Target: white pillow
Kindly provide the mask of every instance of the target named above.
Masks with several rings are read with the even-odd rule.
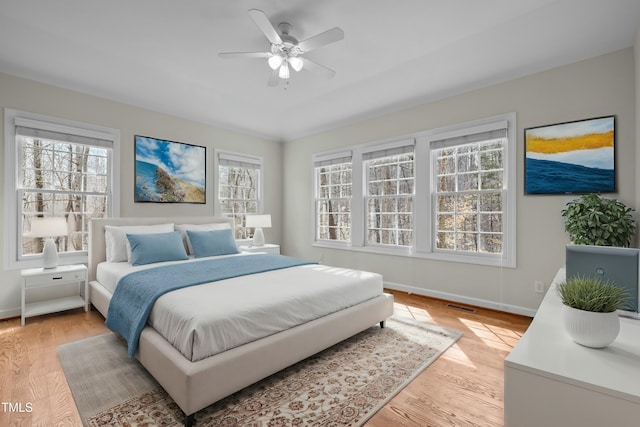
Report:
[[[166,233],[174,231],[174,223],[162,224],[143,226],[105,226],[106,257],[108,262],[126,262],[131,260],[131,249],[126,234],[141,234]]]
[[[180,232],[188,252],[187,253],[191,255],[195,253],[194,252],[191,243],[186,233],[187,230],[194,231],[206,231],[227,229],[231,228],[229,223],[210,223],[208,224],[175,224],[175,230]]]

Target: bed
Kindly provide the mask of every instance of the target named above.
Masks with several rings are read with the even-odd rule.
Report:
[[[205,288],[213,284],[205,284],[175,291],[160,297],[153,307],[148,323],[142,328],[134,355],[173,399],[185,414],[185,425],[192,425],[196,412],[221,399],[378,323],[383,327],[385,320],[393,314],[393,297],[382,292],[382,278],[377,274],[313,264],[306,264],[282,269],[222,280],[212,285],[228,290],[220,300],[235,303],[219,305],[214,311],[222,311],[224,305],[233,305],[251,298],[234,298],[233,290],[245,280],[270,285],[291,282],[311,283],[351,281],[365,292],[363,300],[279,331],[273,332],[267,322],[262,337],[253,337],[245,343],[230,345],[228,349],[204,350],[194,350],[196,340],[193,336],[184,342],[176,344],[173,336],[166,338],[156,329],[163,329],[154,322],[155,312],[160,310],[160,306],[175,306],[177,301],[187,301],[192,288]],[[142,226],[165,224],[182,225],[233,224],[228,217],[172,217],[168,218],[128,218],[94,219],[89,226],[89,257],[88,268],[91,303],[106,319],[115,284],[120,274],[118,268],[128,268],[125,262],[111,270],[107,269],[107,247],[105,237],[105,227]],[[280,302],[289,290],[298,291],[294,288],[283,288],[279,285],[272,291],[266,291],[260,298]],[[217,341],[211,332],[196,334],[207,338],[198,341]],[[171,298],[182,292],[176,301],[163,301],[163,297]],[[292,303],[299,304],[301,295],[290,298]],[[317,310],[315,306],[303,306],[305,312]],[[377,289],[374,294],[366,294],[371,286]],[[225,312],[223,319],[230,318],[232,312]],[[320,298],[307,298],[309,304]],[[362,280],[377,283],[363,285]],[[242,323],[242,319],[227,324]],[[228,337],[222,337],[219,341],[226,341]]]

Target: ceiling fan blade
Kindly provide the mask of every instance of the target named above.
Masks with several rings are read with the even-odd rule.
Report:
[[[329,79],[334,77],[336,73],[334,70],[332,70],[305,57],[304,60],[304,64],[303,69],[313,72],[322,76]]]
[[[280,79],[279,76],[279,68],[274,69],[276,70],[272,70],[272,72],[268,81],[268,86],[269,86],[273,87],[278,85]]]
[[[319,47],[342,40],[344,37],[344,33],[342,29],[338,27],[335,27],[331,29],[324,32],[311,37],[302,41],[297,44],[304,52],[308,52]]]
[[[222,58],[269,58],[272,54],[269,52],[224,52],[217,55]]]
[[[280,36],[263,11],[256,9],[252,9],[248,11],[248,13],[255,23],[265,35],[269,41],[273,44],[283,44],[282,40]]]

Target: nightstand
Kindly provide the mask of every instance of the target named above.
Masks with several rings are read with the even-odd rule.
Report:
[[[280,245],[272,244],[266,244],[262,246],[239,246],[239,250],[244,252],[248,252],[255,253],[262,252],[279,255],[280,253]]]
[[[87,267],[84,265],[65,265],[50,269],[36,268],[22,270],[22,294],[21,317],[21,325],[24,326],[26,318],[34,316],[83,307],[88,311],[89,306],[87,272]],[[51,288],[68,283],[79,283],[78,295],[57,298],[29,303],[27,297],[30,290],[46,288]]]

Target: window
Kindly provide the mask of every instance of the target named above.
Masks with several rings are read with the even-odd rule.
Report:
[[[261,171],[263,162],[261,158],[226,152],[217,152],[218,162],[218,214],[234,218],[236,239],[246,239],[251,238],[253,230],[246,227],[246,214],[261,214]]]
[[[508,122],[501,121],[436,137],[430,141],[431,180],[433,213],[432,222],[432,243],[433,251],[445,254],[484,257],[504,260],[509,257],[509,253],[504,251],[513,247],[511,232],[505,226],[516,219],[506,216],[511,211],[508,207],[515,195],[507,177]]]
[[[378,142],[348,147],[349,151],[314,154],[315,226],[314,246],[341,247],[352,250],[497,266],[516,267],[516,237],[515,112],[500,116],[413,134]]]
[[[87,253],[88,226],[90,219],[109,217],[115,214],[113,185],[114,151],[118,137],[117,131],[103,129],[88,125],[67,122],[12,110],[7,110],[5,114],[5,125],[9,127],[5,140],[15,142],[5,147],[5,165],[7,169],[7,189],[5,196],[8,224],[12,224],[20,232],[6,233],[9,237],[8,268],[39,265],[43,246],[43,237],[31,235],[33,221],[42,218],[64,218],[67,234],[53,238],[62,262],[85,262]]]
[[[363,158],[366,177],[366,245],[385,245],[411,247],[413,243],[413,205],[414,183],[414,165],[413,140],[410,145],[364,153]]]
[[[502,250],[502,210],[504,137],[492,140],[434,150],[434,169],[436,174],[434,196],[434,204],[436,208],[435,227],[436,231],[435,248],[440,249],[469,252],[499,254]]]
[[[351,209],[352,187],[352,171],[351,152],[333,154],[314,160],[315,180],[315,208],[316,240],[343,242],[351,242]]]

